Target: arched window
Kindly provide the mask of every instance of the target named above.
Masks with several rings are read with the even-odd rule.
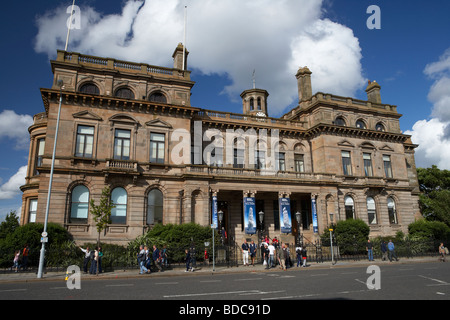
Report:
[[[355,219],[354,201],[352,197],[350,196],[346,196],[344,200],[345,202],[345,211],[346,219]]]
[[[79,90],[81,93],[90,94],[96,94],[96,95],[100,94],[99,88],[93,83],[86,83],[81,86]]]
[[[158,189],[154,189],[149,192],[148,197],[147,220],[147,224],[150,225],[157,223],[162,223],[163,221],[163,196],[162,192]]]
[[[116,97],[127,99],[133,99],[135,98],[134,94],[132,90],[128,88],[121,88],[117,90],[116,89],[115,96]]]
[[[160,92],[155,92],[150,95],[149,100],[151,102],[157,102],[166,104],[167,103],[167,99],[166,99],[165,95]]]
[[[254,98],[251,98],[250,101],[250,110],[254,110]]]
[[[341,117],[337,117],[334,122],[335,125],[342,126],[346,126],[346,124],[345,120]]]
[[[113,203],[116,207],[112,209],[111,214],[111,223],[116,224],[125,224],[126,222],[127,210],[127,193],[125,189],[120,187],[118,187],[113,190],[111,194],[111,199]]]
[[[82,185],[77,185],[72,191],[71,199],[71,203],[70,222],[82,222],[86,223],[88,218],[89,204],[89,190],[86,186]]]
[[[383,124],[381,123],[377,123],[375,129],[377,130],[375,131],[380,131],[384,132],[385,130],[385,128]]]
[[[367,197],[367,204],[368,216],[368,220],[369,224],[377,224],[376,205],[374,199],[371,197]]]
[[[397,216],[396,207],[394,199],[392,197],[388,197],[387,200],[388,211],[390,224],[396,224],[398,223]]]
[[[259,96],[257,99],[257,110],[262,110],[261,102],[261,98]]]
[[[364,121],[360,119],[356,121],[356,127],[360,129],[366,129],[366,126]]]

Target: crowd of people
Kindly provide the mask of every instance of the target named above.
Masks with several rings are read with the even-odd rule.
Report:
[[[156,245],[153,245],[153,251],[149,250],[148,246],[141,245],[138,252],[137,257],[138,262],[140,270],[139,274],[148,274],[152,272],[151,269],[152,263],[158,272],[162,272],[164,268],[167,268],[168,264],[167,249],[165,245],[162,250],[158,249]]]
[[[280,269],[286,270],[294,265],[291,255],[289,244],[284,243],[280,243],[276,236],[271,241],[267,236],[261,240],[260,250],[261,258],[266,269],[275,268],[278,264]],[[250,266],[249,261],[249,257],[251,260],[251,265],[255,266],[255,259],[257,255],[258,248],[252,239],[250,245],[245,238],[241,247],[243,264],[245,266]],[[297,267],[307,267],[307,251],[305,247],[298,246],[295,249],[297,263]]]

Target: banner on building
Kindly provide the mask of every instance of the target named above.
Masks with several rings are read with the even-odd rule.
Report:
[[[245,234],[256,234],[256,215],[255,198],[253,197],[245,197],[244,200],[244,224]]]
[[[211,228],[216,229],[218,228],[218,211],[217,196],[213,196],[212,199],[212,211],[211,209],[212,215],[212,221]]]
[[[318,221],[316,205],[316,201],[313,197],[311,201],[312,203],[312,213],[313,227],[313,231],[314,233],[318,233]]]
[[[291,214],[290,203],[290,199],[288,198],[279,198],[279,207],[280,227],[281,233],[291,233],[292,231]]]

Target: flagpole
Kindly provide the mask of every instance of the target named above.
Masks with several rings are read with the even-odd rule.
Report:
[[[183,49],[183,58],[182,69],[183,71],[185,70],[185,66],[186,44],[186,34],[187,16],[187,6],[185,6],[184,19],[184,32]]]
[[[75,0],[73,0],[73,4],[72,5],[70,19],[68,29],[66,40],[65,49],[66,53],[67,51],[69,38],[71,26],[72,24],[73,14],[75,2]]]

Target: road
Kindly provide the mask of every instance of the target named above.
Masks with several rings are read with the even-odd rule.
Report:
[[[336,299],[373,300],[450,300],[450,263],[428,262],[411,264],[380,264],[379,278],[374,278],[378,273],[368,272],[367,267],[357,266],[321,268],[322,269],[294,268],[287,271],[275,270],[267,272],[254,272],[240,273],[213,275],[194,275],[190,273],[172,277],[155,277],[144,275],[136,278],[101,280],[86,280],[81,282],[81,289],[68,290],[65,281],[42,281],[7,283],[0,283],[0,300],[31,300],[35,299],[46,300],[72,300],[76,299],[89,300],[163,300],[194,301],[217,300],[224,302],[247,302],[262,304],[270,301],[308,299],[321,300]],[[378,290],[368,288],[367,283],[371,276],[369,284],[380,286]]]

